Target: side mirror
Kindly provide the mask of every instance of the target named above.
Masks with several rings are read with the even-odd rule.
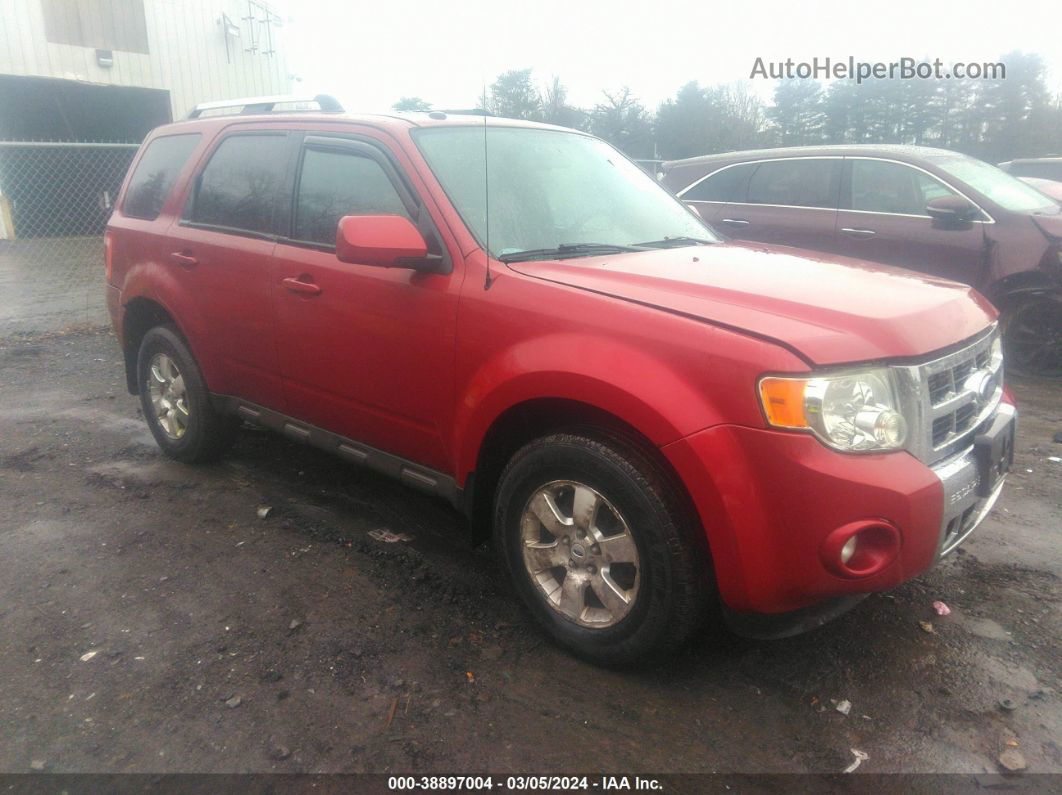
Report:
[[[420,270],[433,270],[424,238],[411,221],[404,217],[395,215],[366,215],[362,216],[344,216],[339,221],[336,238],[336,255],[339,260],[347,263],[388,267],[405,267]]]
[[[931,199],[926,206],[926,212],[933,220],[948,225],[959,225],[966,224],[975,219],[979,213],[978,208],[962,197],[954,195],[948,195]]]

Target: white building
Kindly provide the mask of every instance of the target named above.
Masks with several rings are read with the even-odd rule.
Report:
[[[0,0],[0,139],[139,141],[153,126],[182,117],[198,102],[229,98],[289,93],[292,85],[283,50],[283,19],[262,0]]]

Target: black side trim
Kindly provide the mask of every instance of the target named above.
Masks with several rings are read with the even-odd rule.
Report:
[[[219,410],[235,415],[248,422],[268,428],[294,440],[307,443],[350,461],[394,478],[411,487],[445,499],[459,510],[464,510],[463,491],[452,477],[383,451],[238,398],[215,395],[212,400]]]

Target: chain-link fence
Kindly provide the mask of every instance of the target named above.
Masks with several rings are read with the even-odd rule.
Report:
[[[138,146],[132,144],[18,142],[0,140],[0,333],[15,331],[45,331],[83,324],[95,324],[107,321],[103,305],[103,231],[125,174]]]

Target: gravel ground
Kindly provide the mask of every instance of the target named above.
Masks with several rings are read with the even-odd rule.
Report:
[[[109,332],[80,332],[0,340],[0,727],[0,772],[578,772],[839,772],[853,760],[853,748],[868,755],[859,772],[997,772],[1001,751],[1019,752],[1030,772],[1062,772],[1062,710],[1059,703],[1061,467],[1062,445],[1051,440],[1062,427],[1062,383],[1015,383],[1022,416],[1015,468],[996,511],[958,553],[912,583],[868,599],[845,617],[804,636],[769,643],[706,635],[662,668],[641,672],[602,671],[573,659],[542,641],[500,581],[489,549],[474,544],[460,518],[442,503],[269,433],[247,430],[223,463],[194,469],[162,458],[125,387],[119,351]],[[409,537],[391,544],[372,537],[380,528]],[[936,616],[933,600],[947,602],[952,615]]]

